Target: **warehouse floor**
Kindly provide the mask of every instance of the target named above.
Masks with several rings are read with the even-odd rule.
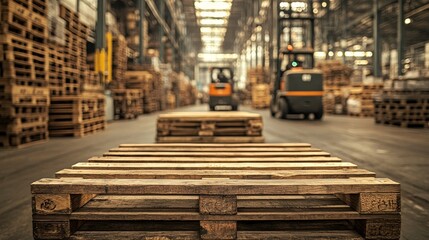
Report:
[[[240,110],[258,112],[263,115],[265,127],[264,134],[267,142],[307,142],[347,161],[353,162],[363,168],[376,172],[378,177],[387,177],[401,183],[402,189],[402,239],[429,239],[429,177],[427,173],[429,168],[429,130],[401,128],[375,125],[372,119],[341,116],[327,116],[322,122],[298,120],[284,120],[272,119],[267,111],[258,111],[244,107]],[[122,143],[136,143],[153,142],[155,137],[155,123],[158,112],[154,114],[141,116],[138,120],[126,121],[117,121],[109,124],[106,131],[79,139],[75,138],[55,138],[44,144],[40,144],[21,149],[13,149],[0,151],[0,202],[4,203],[0,207],[0,239],[32,239],[31,216],[31,204],[30,183],[44,177],[52,177],[56,171],[68,167],[77,162],[87,160],[90,156],[100,155],[108,149],[115,147]],[[206,111],[206,105],[183,108],[180,111]]]

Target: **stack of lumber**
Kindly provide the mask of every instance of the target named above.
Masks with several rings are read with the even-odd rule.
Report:
[[[350,89],[349,96],[347,103],[348,116],[367,117],[374,117],[374,104],[373,100],[376,95],[380,94],[383,88],[383,84],[367,84],[359,86],[354,86]]]
[[[51,40],[49,52],[49,63],[50,69],[49,74],[51,101],[49,112],[49,132],[50,136],[72,136],[79,137],[96,132],[105,128],[105,119],[103,87],[98,74],[91,69],[87,63],[87,49],[88,27],[81,22],[79,14],[56,1],[50,1],[50,11],[55,12],[54,9],[58,9],[56,13],[51,13],[51,19],[59,18],[65,22],[63,31],[64,35],[64,42],[56,41]]]
[[[142,92],[140,89],[113,89],[111,90],[114,103],[114,115],[116,119],[132,119],[136,118],[143,113],[142,102],[143,101]]]
[[[265,68],[259,67],[257,68],[252,68],[248,69],[247,74],[246,90],[247,96],[246,94],[244,102],[252,102],[252,106],[253,106],[253,102],[254,96],[253,98],[253,93],[258,93],[258,91],[254,92],[255,91],[253,89],[257,86],[261,84],[268,84],[269,82],[269,73]]]
[[[270,95],[270,89],[268,84],[258,84],[252,87],[252,107],[259,109],[261,109],[268,108],[270,105],[271,96]]]
[[[57,172],[55,178],[44,178],[31,184],[33,212],[33,234],[35,239],[208,239],[295,239],[299,240],[310,239],[352,240],[363,239],[400,239],[400,184],[385,178],[376,178],[375,173],[358,167],[304,143],[279,143],[275,144],[123,144],[99,157],[91,157],[88,162],[80,162],[67,169]]]
[[[35,0],[29,0],[24,2],[16,0],[0,1],[1,12],[0,15],[0,147],[25,146],[34,143],[48,140],[48,130],[47,126],[48,116],[48,109],[50,102],[48,86],[48,46],[47,42],[48,34],[47,11],[47,6],[45,1]]]
[[[51,97],[51,106],[49,110],[49,131],[50,136],[59,137],[69,136],[76,137],[80,137],[106,129],[105,128],[105,105],[104,96],[98,96],[100,97],[93,96],[89,97],[81,96],[73,96]]]
[[[375,122],[383,124],[405,127],[410,127],[429,128],[429,78],[418,78],[416,79],[396,79],[388,82],[385,86],[383,93],[378,96],[374,99],[375,111]]]
[[[324,106],[324,112],[330,114],[345,114],[347,106],[346,97],[347,99],[347,93],[350,87],[353,70],[345,65],[338,61],[324,61],[318,63],[316,67],[323,71],[324,83],[324,90],[325,92],[323,100]]]
[[[262,135],[263,124],[261,115],[252,113],[242,112],[176,112],[167,114],[160,114],[157,123],[157,137],[156,141],[162,143],[175,143],[179,142],[186,143],[205,143],[209,142],[224,143],[241,143],[264,142]]]

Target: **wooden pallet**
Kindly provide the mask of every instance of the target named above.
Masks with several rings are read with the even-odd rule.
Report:
[[[385,94],[380,96],[374,100],[375,112],[374,118],[376,123],[411,128],[429,128],[429,95],[425,94],[417,94],[413,95],[405,94],[393,94]]]
[[[262,131],[262,117],[258,114],[242,112],[198,112],[196,113],[179,113],[163,114],[159,115],[157,125],[157,142],[213,142],[234,142],[238,143],[243,142],[263,142]]]
[[[33,196],[33,231],[35,239],[245,239],[400,239],[400,184],[384,178],[376,178],[374,173],[345,162],[306,144],[123,144],[101,157],[92,157],[88,163],[77,163],[70,169],[65,169],[56,173],[56,178],[42,179],[30,185]],[[221,155],[210,156],[215,152]]]
[[[50,136],[72,136],[79,137],[105,129],[105,119],[104,96],[63,96],[61,97],[51,97],[51,105],[49,111],[49,124]]]
[[[132,119],[136,118],[143,113],[142,100],[142,91],[139,89],[111,89],[112,95],[114,102],[114,110],[115,118],[120,119]]]
[[[46,120],[41,122],[17,125],[12,126],[12,128],[7,126],[6,132],[0,130],[0,147],[23,147],[31,145],[36,143],[40,143],[44,142],[48,140],[48,132]]]

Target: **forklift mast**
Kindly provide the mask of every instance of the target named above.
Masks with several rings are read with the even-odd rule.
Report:
[[[305,62],[302,63],[302,67],[310,69],[314,68],[314,54],[315,36],[314,38],[315,19],[313,9],[313,0],[301,1],[295,1],[289,0],[285,1],[279,1],[278,7],[277,48],[277,57],[276,76],[273,94],[274,99],[280,89],[283,73],[288,69],[282,70],[282,61],[286,58],[292,67],[298,67],[300,64],[298,60],[298,56],[303,56]],[[296,42],[294,42],[293,30],[301,27],[301,46],[297,46]],[[284,29],[288,29],[287,46],[282,46]]]

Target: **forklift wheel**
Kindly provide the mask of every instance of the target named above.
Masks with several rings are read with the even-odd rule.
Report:
[[[278,101],[278,110],[276,114],[276,117],[281,119],[285,119],[287,118],[288,110],[288,106],[287,102],[284,98],[280,98]]]
[[[210,111],[215,111],[215,106],[209,106]]]
[[[305,115],[304,113],[304,119],[307,120],[309,119],[310,114],[306,113]]]
[[[321,120],[323,117],[323,113],[324,115],[323,111],[318,111],[320,112],[314,113],[314,116],[315,120]]]

